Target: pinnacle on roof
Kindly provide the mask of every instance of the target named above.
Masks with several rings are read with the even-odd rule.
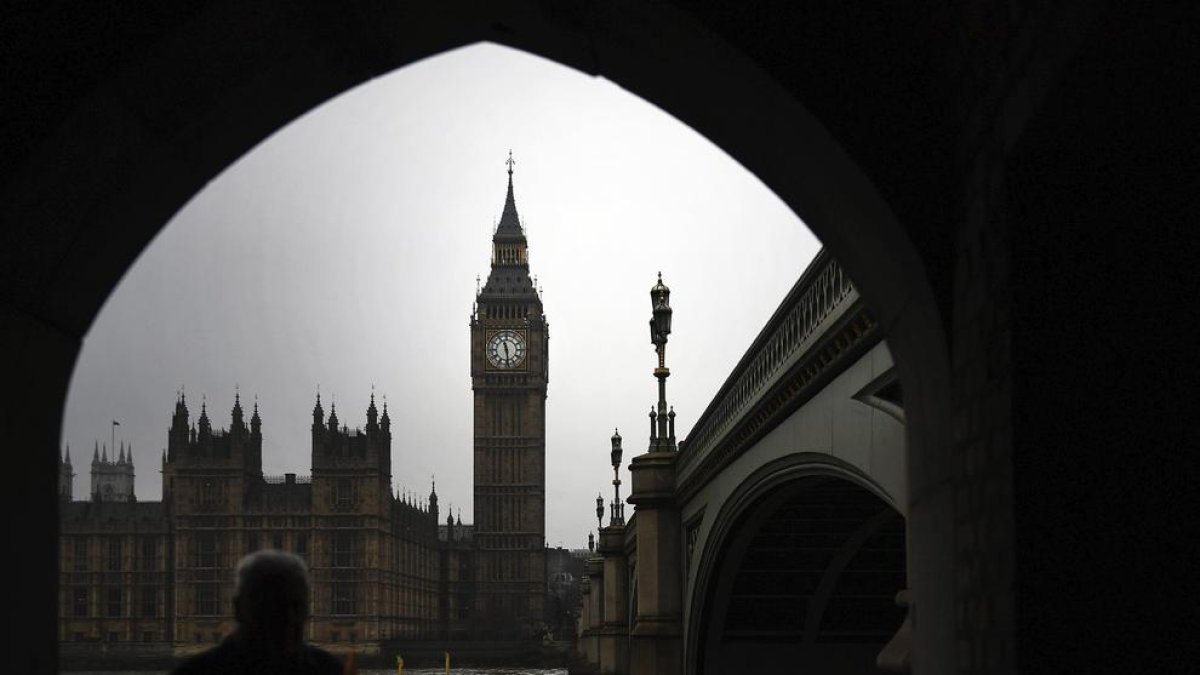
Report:
[[[515,205],[512,174],[515,161],[510,150],[507,162],[508,168],[508,182],[506,199],[500,220],[495,232],[494,240],[517,240],[524,241],[525,237]]]

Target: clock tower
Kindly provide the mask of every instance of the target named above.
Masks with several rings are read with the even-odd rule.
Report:
[[[544,619],[545,577],[545,406],[548,378],[548,328],[538,290],[530,277],[526,237],[515,207],[513,188],[513,160],[510,152],[508,164],[508,190],[502,214],[493,236],[491,267],[486,283],[478,291],[470,322],[471,376],[474,395],[474,542],[476,550],[476,630],[478,638],[523,638]]]

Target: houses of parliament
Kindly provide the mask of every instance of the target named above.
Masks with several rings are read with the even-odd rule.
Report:
[[[545,528],[545,403],[548,379],[548,328],[540,297],[530,278],[526,238],[515,206],[510,155],[507,197],[494,233],[490,274],[476,298],[470,324],[471,383],[474,393],[473,456],[474,523],[440,513],[436,488],[423,501],[404,498],[392,491],[392,430],[386,403],[378,409],[372,393],[362,428],[350,429],[331,404],[327,414],[318,394],[311,415],[311,475],[267,476],[262,471],[263,423],[255,403],[248,418],[236,397],[227,428],[215,428],[204,404],[195,420],[184,395],[177,395],[161,460],[162,501],[135,500],[133,456],[124,448],[93,447],[90,494],[83,500],[72,499],[73,470],[68,449],[60,461],[59,641],[65,647],[78,643],[157,645],[179,656],[209,646],[233,629],[233,568],[242,556],[264,547],[294,552],[307,562],[314,582],[308,638],[324,645],[352,644],[366,652],[395,640],[515,640],[537,635],[545,620],[546,571]]]

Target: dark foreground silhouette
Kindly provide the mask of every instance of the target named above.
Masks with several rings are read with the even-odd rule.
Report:
[[[237,568],[234,604],[238,626],[235,632],[214,648],[187,660],[173,671],[173,675],[250,674],[340,675],[343,671],[342,661],[327,652],[306,643],[303,637],[304,626],[309,616],[310,586],[307,568],[302,560],[291,554],[278,551],[259,551],[243,558]]]

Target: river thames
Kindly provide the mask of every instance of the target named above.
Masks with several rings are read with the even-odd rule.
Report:
[[[566,668],[472,668],[468,667],[457,668],[451,667],[449,675],[566,675]],[[167,675],[167,670],[62,670],[59,675]],[[406,668],[403,675],[443,675],[446,670],[441,668]],[[359,668],[359,675],[392,675],[396,674],[396,669],[377,668]]]

